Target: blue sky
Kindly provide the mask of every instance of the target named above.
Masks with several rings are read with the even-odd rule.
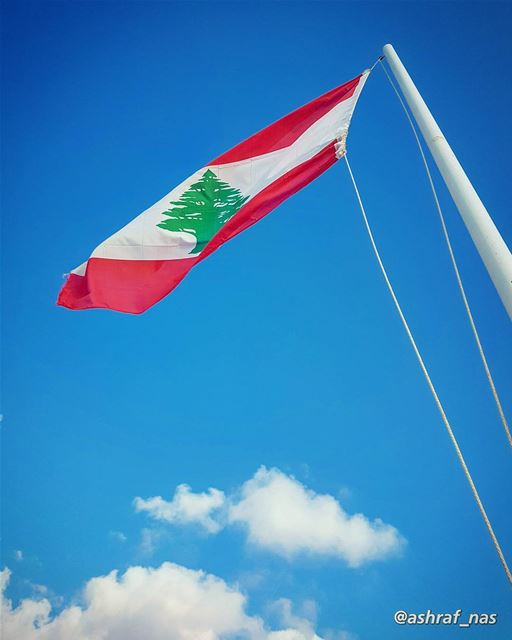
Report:
[[[138,318],[106,311],[71,312],[54,305],[63,274],[82,262],[96,245],[209,160],[287,112],[361,72],[375,61],[386,41],[395,45],[509,245],[512,241],[509,169],[511,91],[509,57],[512,8],[506,3],[287,3],[16,2],[3,4],[3,280],[2,565],[13,571],[6,595],[13,600],[41,597],[41,584],[58,612],[70,604],[89,579],[137,565],[159,567],[164,561],[214,574],[247,595],[246,615],[262,617],[269,628],[282,628],[288,621],[273,622],[273,602],[286,597],[323,639],[333,630],[347,632],[344,638],[452,637],[450,628],[396,627],[392,615],[397,609],[499,613],[498,625],[484,629],[488,638],[503,638],[512,632],[510,589],[375,263],[344,164],[338,165],[198,266],[170,296]],[[465,317],[419,156],[401,109],[380,68],[368,80],[356,110],[349,138],[350,156],[381,251],[504,550],[512,559],[510,455]],[[263,465],[339,502],[346,513],[381,519],[406,539],[399,552],[354,568],[337,554],[301,552],[287,556],[255,544],[242,526],[230,525],[213,534],[198,524],[160,522],[134,509],[133,498],[159,496],[170,502],[177,484],[187,483],[196,494],[215,486],[236,502],[242,486]],[[512,345],[509,320],[449,196],[435,174],[460,266],[506,413],[511,416]],[[458,632],[480,638],[475,627]]]

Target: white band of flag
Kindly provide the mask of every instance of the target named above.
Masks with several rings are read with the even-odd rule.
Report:
[[[59,296],[58,303],[71,309],[106,308],[133,313],[141,313],[171,291],[194,265],[232,237],[258,220],[316,177],[343,155],[350,122],[357,100],[367,77],[367,72],[298,109],[243,142],[193,174],[160,200],[98,246],[87,261],[70,274]]]

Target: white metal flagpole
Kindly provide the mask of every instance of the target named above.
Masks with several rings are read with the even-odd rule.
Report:
[[[512,320],[512,255],[503,239],[431,113],[392,45],[387,43],[383,48],[383,53],[399,85],[435,161],[457,207],[509,315]]]

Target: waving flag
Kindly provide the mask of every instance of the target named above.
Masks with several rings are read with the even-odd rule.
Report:
[[[167,295],[185,276],[193,266],[217,249],[221,245],[260,219],[331,166],[344,153],[346,137],[354,108],[368,74],[366,72],[298,109],[239,144],[196,172],[160,200],[98,246],[86,262],[71,272],[59,295],[58,304],[72,309],[105,308],[131,313],[141,313]]]

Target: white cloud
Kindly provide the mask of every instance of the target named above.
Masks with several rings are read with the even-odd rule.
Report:
[[[1,571],[3,640],[142,640],[217,640],[228,638],[251,640],[321,640],[315,633],[309,621],[292,615],[290,601],[280,601],[280,618],[289,627],[271,632],[260,617],[248,615],[246,611],[246,597],[239,591],[230,587],[218,577],[166,562],[157,568],[131,567],[121,576],[116,572],[89,580],[83,591],[81,605],[70,605],[52,618],[50,602],[46,599],[24,599],[16,608],[2,594],[11,574],[8,569]]]
[[[139,554],[144,557],[147,558],[151,557],[155,552],[160,542],[164,536],[164,532],[162,529],[148,528],[143,528],[141,531],[141,537],[138,549]]]
[[[51,603],[46,599],[37,600],[31,599],[22,600],[18,607],[13,609],[9,600],[4,600],[4,592],[9,582],[11,573],[9,569],[5,569],[0,572],[1,604],[1,616],[0,614],[2,635],[3,640],[36,640],[37,638],[33,630],[45,623],[51,611]]]
[[[272,603],[270,609],[276,612],[280,621],[288,629],[271,632],[268,637],[268,640],[322,640],[314,631],[314,623],[316,619],[316,604],[309,600],[302,604],[303,616],[296,615],[293,611],[292,603],[289,599],[283,598]]]
[[[24,556],[22,550],[18,550],[15,550],[14,555],[16,561],[22,561]]]
[[[111,530],[109,533],[109,537],[119,542],[126,542],[127,538],[127,537],[123,532],[119,531]]]
[[[179,485],[172,501],[167,502],[160,497],[146,499],[135,498],[135,506],[138,511],[146,511],[153,518],[181,524],[198,522],[211,533],[217,532],[225,525],[242,525],[247,532],[249,542],[256,546],[289,558],[302,553],[335,557],[346,561],[349,566],[356,567],[366,562],[382,559],[398,552],[406,542],[396,528],[377,519],[372,520],[360,513],[349,515],[332,495],[317,494],[292,477],[276,469],[261,467],[252,478],[243,484],[239,491],[227,498],[223,492],[210,488],[207,493],[194,494],[187,485]]]
[[[139,497],[135,497],[134,504],[136,511],[145,511],[152,517],[158,520],[181,524],[187,524],[196,523],[200,525],[210,533],[217,533],[222,526],[211,516],[225,505],[225,496],[223,492],[213,488],[203,493],[193,493],[188,485],[182,483],[176,489],[173,499],[169,501],[164,500],[160,495],[145,500]]]
[[[35,583],[30,582],[30,585],[34,594],[38,595],[39,596],[44,596],[48,595],[48,589],[46,585]]]
[[[322,554],[343,558],[350,566],[355,567],[365,562],[385,557],[398,551],[404,542],[397,529],[377,519],[371,521],[362,514],[348,515],[336,499],[328,494],[321,495],[309,490],[294,478],[286,475],[277,469],[268,469],[261,467],[253,477],[243,485],[239,501],[231,506],[229,517],[231,523],[240,523],[246,527],[249,541],[255,545],[290,557],[299,553]]]

